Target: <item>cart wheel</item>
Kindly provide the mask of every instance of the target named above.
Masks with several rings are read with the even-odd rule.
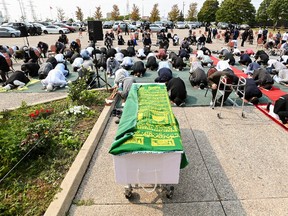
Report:
[[[167,191],[166,196],[169,200],[170,199],[173,197],[174,191],[174,186],[171,186],[169,191]]]
[[[127,193],[129,194],[125,194],[125,198],[128,199],[130,199],[132,196],[132,192]]]
[[[125,193],[124,194],[126,199],[130,199],[132,196],[132,188],[130,187],[126,188],[125,189]]]

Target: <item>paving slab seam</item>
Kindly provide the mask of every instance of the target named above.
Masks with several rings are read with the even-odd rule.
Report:
[[[189,126],[190,130],[194,139],[195,139],[196,144],[202,159],[205,167],[206,169],[212,184],[218,199],[220,203],[220,204],[225,216],[227,216],[227,214],[223,205],[222,200],[220,197],[221,197],[218,191],[214,182],[211,174],[209,170],[204,157],[200,147],[197,139],[195,135],[193,130],[189,124]],[[188,122],[188,120],[186,112],[184,112],[185,114],[186,121]]]
[[[179,202],[170,202],[154,203],[149,202],[133,203],[134,202],[126,203],[97,203],[90,206],[101,206],[105,205],[110,206],[117,206],[117,205],[121,206],[138,205],[156,205],[163,204],[167,205],[180,204],[184,204],[201,203],[217,203],[221,201],[219,200],[209,200],[205,201],[195,201]],[[223,200],[226,201],[239,201],[237,200]]]
[[[98,119],[85,142],[79,152],[60,186],[61,191],[55,195],[53,200],[50,204],[44,215],[47,216],[62,216],[67,214],[84,176],[89,165],[92,157],[96,149],[106,127],[112,111],[114,108],[117,101],[119,97],[117,97],[113,103],[109,106],[105,106]]]

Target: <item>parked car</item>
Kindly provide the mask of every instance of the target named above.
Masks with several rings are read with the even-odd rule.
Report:
[[[28,32],[28,27],[24,24],[26,23],[18,22],[10,22],[8,23],[2,24],[3,27],[10,27],[14,29],[19,30],[21,33],[20,37],[21,36],[27,36]]]
[[[189,22],[187,23],[188,29],[194,29],[199,28],[199,24],[196,22]]]
[[[249,29],[251,27],[247,24],[242,24],[242,26],[241,24],[239,28],[242,30]]]
[[[134,21],[130,24],[132,25],[139,29],[141,28],[141,26],[142,22],[140,21]]]
[[[73,32],[72,33],[76,31],[77,30],[73,27],[66,24],[60,23],[54,23],[54,25],[56,25],[62,28],[66,28],[69,29],[69,32]]]
[[[113,27],[114,22],[112,21],[105,21],[102,26],[103,29],[112,29]]]
[[[118,27],[119,24],[120,26],[121,31],[125,32],[123,31],[125,31],[126,24],[128,25],[128,30],[132,32],[133,32],[137,30],[136,26],[134,26],[130,24],[126,23],[122,22],[121,23],[115,24],[114,23],[113,30],[113,31],[117,31]]]
[[[60,27],[55,25],[48,25],[44,31],[45,34],[56,34],[69,33],[69,29]]]
[[[155,24],[150,24],[150,28],[151,32],[165,32],[166,30],[166,28],[162,26]]]
[[[179,21],[181,22],[176,22],[175,27],[178,29],[183,29],[187,28],[186,23],[184,22]]]
[[[167,28],[167,29],[171,29],[173,27],[174,29],[174,23],[171,21],[163,21],[163,26]]]
[[[217,28],[220,29],[228,29],[229,25],[228,23],[224,22],[220,22],[217,24]]]
[[[72,27],[77,31],[81,31],[79,30],[83,31],[87,31],[85,30],[87,29],[85,25],[81,23],[73,23],[69,24],[66,24]]]
[[[46,28],[46,26],[42,24],[38,23],[33,23],[34,25],[41,28],[42,30],[43,33]]]
[[[30,23],[26,23],[28,33],[30,33],[28,34],[32,36],[41,35],[42,33],[42,28],[34,24]]]
[[[0,26],[0,37],[20,37],[21,34],[20,30],[17,30],[10,27],[4,27]]]

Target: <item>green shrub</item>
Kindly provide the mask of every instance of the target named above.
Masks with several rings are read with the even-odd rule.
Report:
[[[5,111],[0,113],[0,180],[25,154],[29,153],[24,159],[0,184],[0,215],[43,215],[59,188],[59,186],[67,172],[82,145],[96,121],[103,107],[104,101],[100,103],[107,95],[106,92],[88,92],[81,98],[85,103],[91,107],[80,114],[76,114],[66,113],[67,110],[74,106],[71,101],[66,99],[46,104],[29,107],[24,103],[22,107],[13,111]]]

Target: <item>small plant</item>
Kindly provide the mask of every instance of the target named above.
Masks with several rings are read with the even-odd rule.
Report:
[[[82,105],[80,106],[74,106],[65,111],[65,112],[68,116],[70,114],[77,115],[85,115],[88,110],[90,110],[90,108],[86,106]]]
[[[68,98],[70,98],[74,103],[79,104],[78,102],[81,96],[82,91],[86,90],[87,88],[91,73],[91,71],[87,69],[82,67],[82,76],[80,77],[75,81],[69,85],[69,89]]]
[[[29,116],[30,118],[35,120],[36,119],[42,118],[46,118],[51,114],[53,113],[53,109],[46,109],[40,108],[42,109],[37,109],[33,112],[29,114]]]

